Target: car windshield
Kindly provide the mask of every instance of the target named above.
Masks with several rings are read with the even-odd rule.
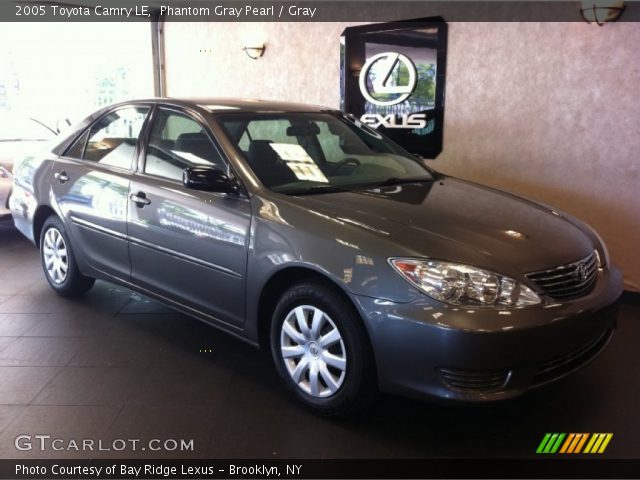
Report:
[[[233,114],[222,114],[218,118],[227,134],[263,184],[268,188],[281,193],[292,195],[327,193],[381,185],[389,185],[413,181],[429,181],[433,178],[429,170],[414,157],[399,146],[357,120],[330,113],[237,113]]]

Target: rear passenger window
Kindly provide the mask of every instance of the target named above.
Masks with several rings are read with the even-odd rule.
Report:
[[[88,133],[89,138],[82,142],[84,135],[75,143],[66,156],[74,156],[85,160],[122,168],[131,169],[137,142],[144,122],[149,111],[149,107],[133,106],[119,109],[109,113],[94,124]],[[84,146],[81,157],[78,151]]]
[[[198,166],[211,166],[226,170],[226,164],[209,136],[200,124],[186,115],[169,110],[160,109],[159,114],[153,125],[145,162],[145,173],[178,181],[182,181],[183,172],[186,168]]]

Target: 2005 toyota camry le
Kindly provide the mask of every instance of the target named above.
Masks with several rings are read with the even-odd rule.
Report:
[[[377,390],[412,396],[472,402],[506,399],[565,376],[594,359],[608,343],[616,322],[616,301],[622,291],[621,272],[610,263],[606,247],[594,229],[566,214],[524,198],[435,172],[418,159],[355,118],[327,108],[252,100],[190,100],[156,99],[123,103],[95,112],[45,157],[28,157],[16,166],[11,208],[17,228],[39,247],[44,273],[52,288],[63,297],[85,293],[97,278],[125,285],[271,352],[279,374],[298,400],[325,416],[354,411]]]

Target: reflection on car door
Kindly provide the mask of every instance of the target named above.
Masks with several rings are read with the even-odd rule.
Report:
[[[130,190],[132,200],[129,205],[129,223],[130,253],[133,281],[140,286],[225,323],[238,326],[244,322],[244,299],[246,264],[250,218],[250,202],[242,196],[234,196],[186,189],[182,183],[182,173],[185,168],[193,166],[215,166],[228,172],[229,166],[208,131],[196,120],[183,112],[161,108],[154,113],[142,171],[133,177]]]
[[[89,266],[109,275],[128,280],[130,272],[126,224],[129,183],[137,150],[138,138],[150,109],[148,106],[129,106],[108,112],[83,133],[62,157],[56,160],[53,166],[51,183],[56,202],[69,228],[74,244],[78,246],[75,253]]]

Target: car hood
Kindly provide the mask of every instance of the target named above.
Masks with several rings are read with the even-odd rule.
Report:
[[[305,207],[340,220],[343,224],[357,227],[388,238],[398,246],[398,255],[421,256],[464,263],[500,271],[506,274],[525,273],[554,267],[581,259],[594,251],[593,242],[581,229],[558,213],[538,204],[507,193],[450,177],[439,180],[386,187],[372,190],[313,195],[298,197]]]

